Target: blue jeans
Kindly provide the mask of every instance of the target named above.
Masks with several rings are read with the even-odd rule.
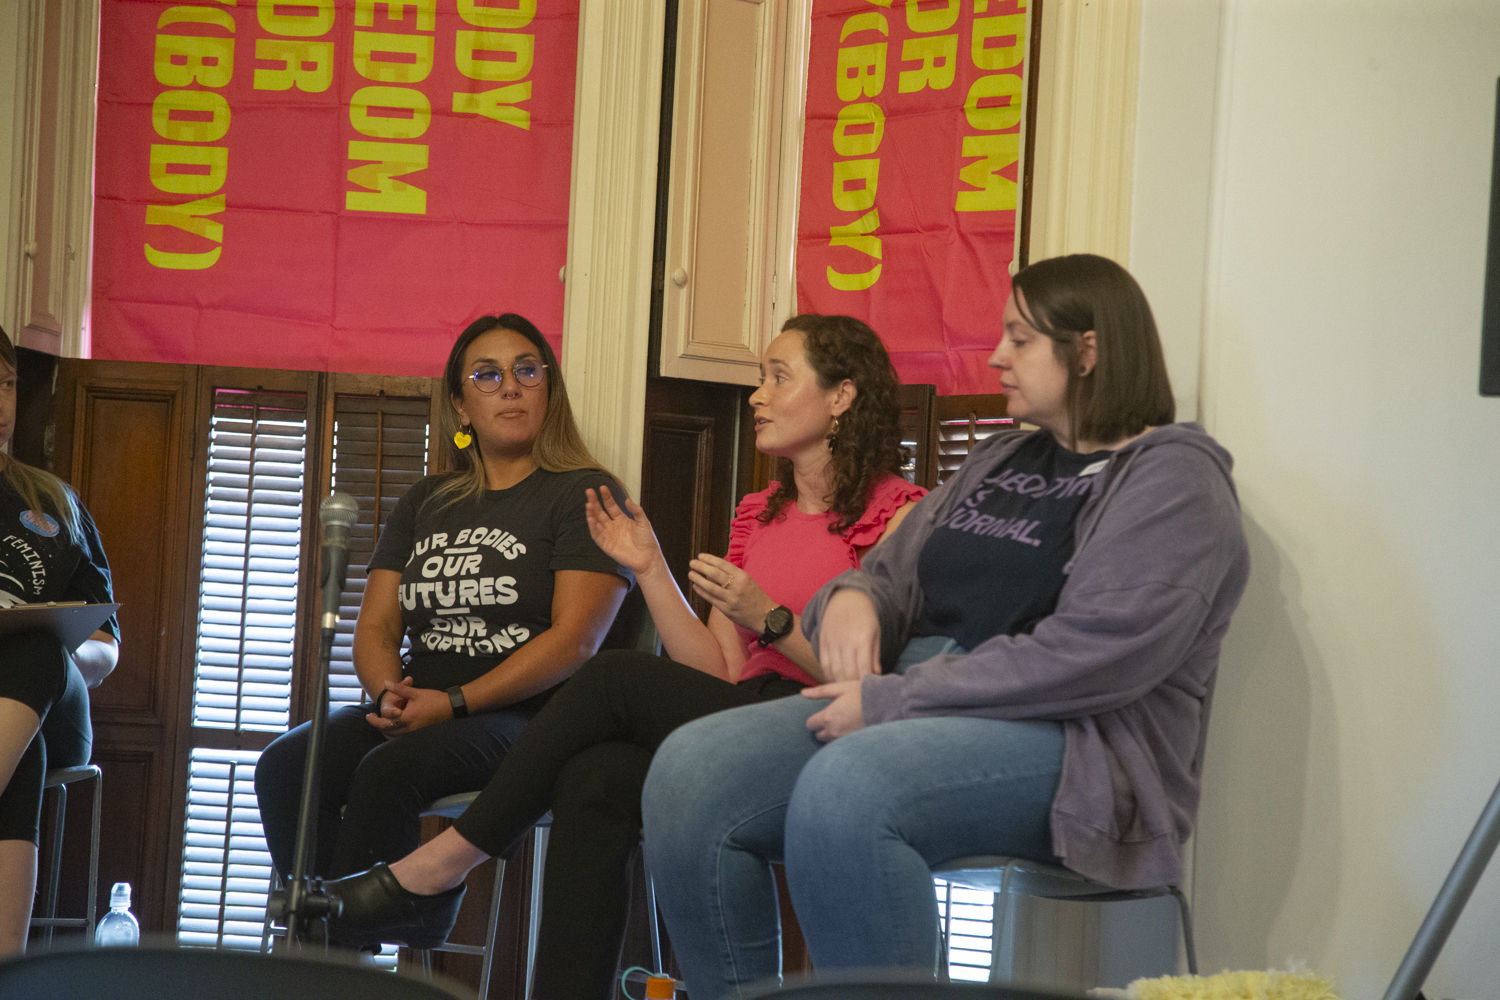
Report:
[[[1053,862],[1049,814],[1061,772],[1064,742],[1061,724],[1041,721],[1007,722],[958,717],[901,720],[868,727],[823,746],[806,729],[806,719],[829,703],[798,696],[725,711],[687,724],[668,737],[656,754],[642,796],[646,852],[664,918],[693,1000],[737,995],[739,988],[780,974],[780,926],[771,862],[784,861],[793,901],[814,964],[819,970],[869,968],[934,969],[938,942],[938,914],[930,868],[954,858],[977,854],[1003,854]],[[929,641],[920,640],[903,653],[902,667],[935,654]]]

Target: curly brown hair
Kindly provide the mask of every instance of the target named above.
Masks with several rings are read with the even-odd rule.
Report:
[[[804,352],[821,388],[830,389],[847,379],[853,382],[857,395],[847,411],[839,417],[837,437],[830,437],[832,493],[828,504],[835,517],[827,529],[835,535],[849,530],[864,513],[873,484],[885,473],[900,474],[906,453],[900,442],[898,391],[900,382],[886,349],[876,333],[863,321],[844,315],[801,314],[785,321],[781,331],[795,330],[803,334]],[[758,519],[764,524],[774,520],[798,495],[790,459],[778,457],[773,464],[772,477],[780,482]]]

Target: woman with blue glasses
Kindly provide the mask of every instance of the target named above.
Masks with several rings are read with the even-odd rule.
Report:
[[[434,799],[483,787],[512,743],[558,686],[597,650],[631,582],[630,574],[603,552],[591,537],[584,509],[585,491],[619,485],[589,453],[576,427],[556,356],[535,326],[516,314],[481,317],[463,331],[450,352],[443,375],[451,406],[440,408],[441,438],[450,471],[417,481],[389,512],[378,535],[353,640],[354,667],[370,702],[336,709],[329,718],[320,787],[320,811],[312,875],[334,878],[399,859],[419,846],[421,807]],[[266,838],[278,870],[287,874],[292,862],[309,726],[303,724],[271,743],[257,763],[256,786]]]

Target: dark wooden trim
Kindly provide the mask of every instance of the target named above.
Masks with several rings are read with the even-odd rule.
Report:
[[[99,526],[121,598],[121,662],[92,696],[96,757],[104,772],[106,858],[112,858],[101,872],[101,900],[114,879],[135,884],[138,915],[148,933],[170,933],[176,921],[175,880],[170,874],[180,868],[182,809],[175,805],[172,785],[182,689],[178,682],[183,670],[181,634],[192,630],[183,620],[183,597],[202,533],[192,529],[190,496],[196,368],[181,365],[63,359],[59,362],[56,385],[55,472],[72,483]],[[157,423],[119,420],[118,405],[133,403],[162,406]],[[124,799],[128,766],[138,764],[141,783]],[[101,434],[109,436],[121,453],[96,453]],[[143,544],[158,546],[143,559],[131,554]],[[152,460],[161,466],[141,467]]]
[[[642,473],[642,496],[655,498],[655,504],[659,509],[669,491],[678,496],[687,495],[689,516],[685,526],[680,513],[657,522],[657,530],[668,556],[668,564],[696,613],[705,620],[711,607],[688,585],[686,560],[710,549],[712,543],[710,523],[715,420],[711,417],[673,413],[647,413],[645,453],[660,452],[670,438],[688,439],[694,452],[691,467],[682,469],[680,476],[673,476],[671,483],[659,481],[653,462],[644,462]]]

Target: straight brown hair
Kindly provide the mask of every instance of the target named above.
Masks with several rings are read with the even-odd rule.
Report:
[[[1068,372],[1067,403],[1072,438],[1069,447],[1081,440],[1110,444],[1175,420],[1175,404],[1155,321],[1146,297],[1135,279],[1117,263],[1094,254],[1076,254],[1039,261],[1019,271],[1011,281],[1018,309],[1030,325],[1053,341],[1054,356]],[[1079,372],[1080,335],[1090,330],[1096,334],[1096,364],[1086,377]]]

